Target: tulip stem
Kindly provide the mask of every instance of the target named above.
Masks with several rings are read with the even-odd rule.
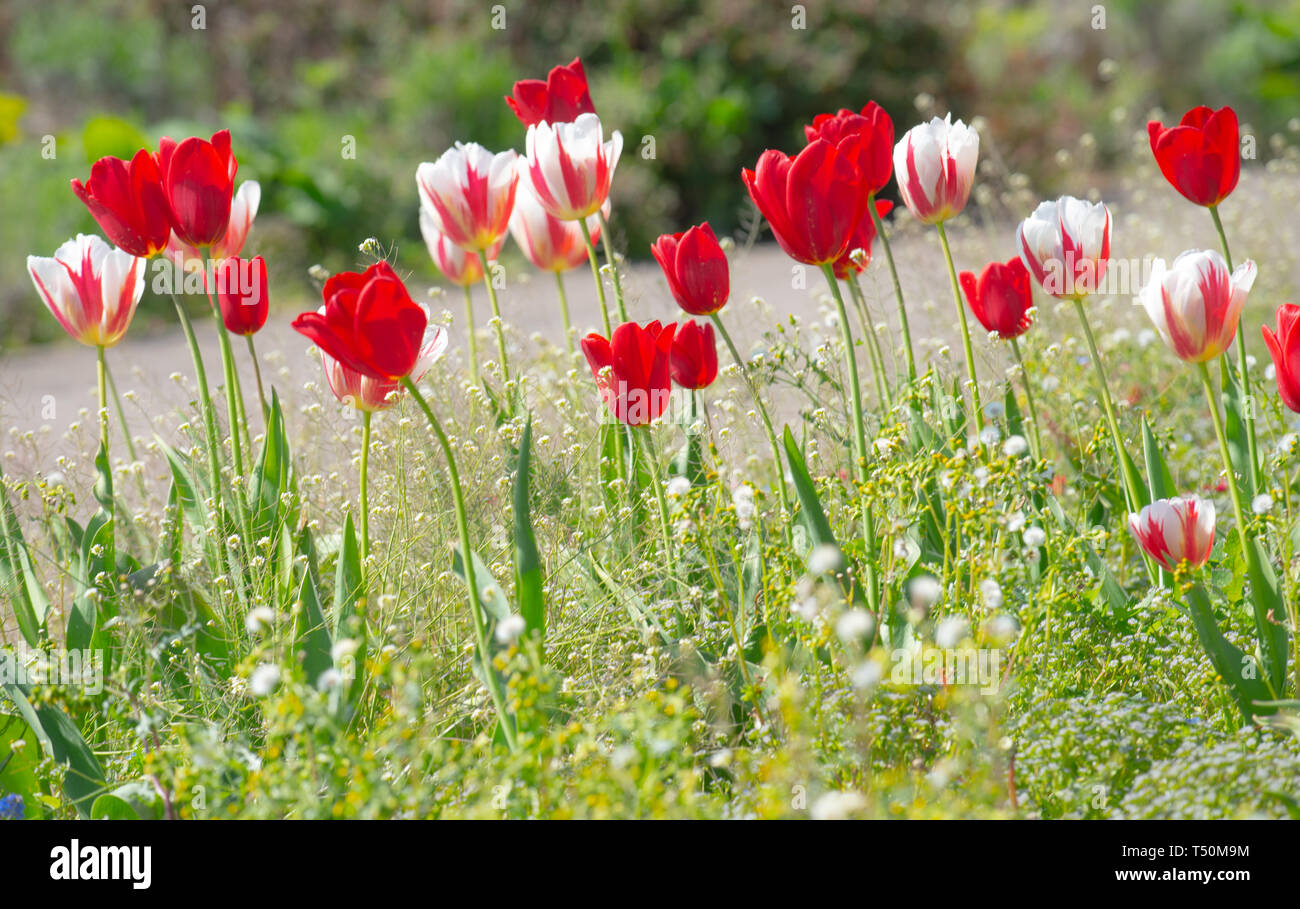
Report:
[[[1239,325],[1236,334],[1238,376],[1243,397],[1243,417],[1246,427],[1252,489],[1259,491],[1261,482],[1254,410],[1248,374],[1245,335]],[[1219,213],[1217,205],[1211,205],[1209,209],[1222,246],[1226,263],[1229,273],[1233,271],[1232,255]]]
[[[1216,435],[1221,458],[1227,477],[1227,483],[1232,503],[1238,536],[1247,564],[1247,575],[1252,587],[1252,609],[1261,651],[1269,662],[1275,664],[1279,662],[1273,642],[1272,621],[1261,605],[1261,598],[1256,588],[1265,576],[1260,559],[1260,551],[1248,531],[1240,490],[1235,475],[1222,417],[1207,363],[1201,361],[1197,364]],[[1262,675],[1263,680],[1275,697],[1280,696],[1281,692],[1274,690],[1273,672],[1265,671]],[[1280,662],[1285,667],[1286,650],[1283,644]],[[1285,679],[1284,668],[1276,673],[1279,679]]]
[[[117,417],[122,430],[128,455],[132,463],[138,461],[138,456],[130,432],[124,409],[111,370],[105,362],[105,372],[108,388],[111,395]],[[148,493],[142,473],[135,471],[135,476],[142,503],[148,499]]]
[[[370,543],[368,495],[368,478],[369,456],[371,444],[371,427],[372,413],[368,410],[362,410],[362,443],[360,459],[360,488],[359,492],[361,547],[361,559],[363,582],[368,570],[368,562],[371,550]]]
[[[215,421],[206,373],[201,354],[192,324],[179,299],[173,293],[173,301],[192,356],[198,388],[201,412],[204,420],[207,438],[209,476],[213,496],[219,511],[221,506],[220,470],[218,458],[218,447]]]
[[[760,415],[772,452],[777,486],[782,513],[782,525],[788,546],[794,545],[790,522],[792,515],[789,503],[785,480],[784,460],[779,442],[769,415],[760,395],[758,388],[735,344],[720,318],[720,314],[715,312],[709,316],[730,352],[755,404],[756,409]]]
[[[469,355],[469,366],[472,384],[476,386],[480,384],[479,373],[476,329],[473,308],[473,299],[471,286],[467,283],[463,286]]]
[[[100,443],[107,457],[109,445],[109,416],[107,400],[107,373],[104,346],[97,346],[97,380],[99,405],[98,416],[100,431]]]
[[[568,354],[571,366],[576,357],[568,303],[562,272],[554,271]]]
[[[250,357],[253,364],[264,423],[268,419],[269,409],[265,393],[260,364],[256,351],[252,333],[245,336]]]
[[[605,289],[599,270],[597,259],[597,253],[585,219],[580,219],[578,223],[581,229],[588,251],[588,257],[601,309],[605,337],[612,339],[612,329]]]
[[[479,256],[483,271],[483,279],[486,286],[493,315],[493,319],[501,367],[503,381],[506,387],[507,398],[511,398],[509,389],[510,379],[506,342],[504,331],[504,324],[501,317],[498,298],[492,279],[491,265],[484,250],[479,250]],[[513,413],[513,405],[508,409]]]
[[[676,581],[677,575],[671,529],[671,524],[664,485],[661,480],[658,460],[650,435],[649,425],[633,429],[632,435],[641,439],[650,470],[658,509],[660,528],[663,536],[665,557],[672,576]]]
[[[954,302],[960,324],[967,370],[975,414],[975,422],[977,429],[982,430],[984,426],[984,417],[966,313],[958,278],[944,224],[941,220],[936,225],[947,264],[953,295]]]
[[[514,727],[506,711],[506,705],[497,675],[492,663],[487,640],[486,623],[475,576],[474,557],[470,542],[466,507],[453,449],[440,423],[419,391],[415,382],[408,376],[400,380],[423,412],[445,455],[451,484],[463,574],[466,585],[479,658],[484,678],[499,718],[501,728],[512,753],[518,748]]]
[[[864,296],[856,278],[851,277],[845,280],[862,319],[866,336],[869,356],[872,362],[873,373],[880,405],[883,413],[889,401],[883,356],[873,322]]]
[[[853,430],[854,474],[861,498],[863,534],[866,546],[866,574],[865,583],[868,605],[872,612],[876,611],[878,600],[876,573],[877,548],[875,534],[873,509],[866,490],[867,473],[866,468],[866,444],[860,381],[857,367],[854,343],[845,304],[831,263],[824,263],[822,268],[837,308],[846,366],[848,371],[853,413]]]
[[[872,219],[877,235],[880,239],[892,280],[898,305],[899,316],[910,380],[915,382],[917,373],[907,314],[900,282],[889,242],[884,230],[883,222],[876,209],[874,192],[868,196],[868,210]]]
[[[602,211],[598,210],[597,215],[601,228],[601,241],[607,263],[610,269],[620,321],[625,322],[629,321],[625,306],[624,298],[618,266],[614,255],[610,235],[609,225]],[[586,224],[584,219],[581,223]]]
[[[1015,361],[1019,368],[1032,427],[1033,456],[1037,460],[1041,460],[1043,456],[1039,422],[1029,380],[1019,348],[1018,342],[1015,338],[1011,338],[1010,343]]]

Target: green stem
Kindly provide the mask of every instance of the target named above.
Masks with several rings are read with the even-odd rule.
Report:
[[[97,379],[99,408],[97,413],[100,429],[100,443],[107,457],[109,447],[109,414],[107,402],[107,381],[105,355],[105,347],[97,345]]]
[[[469,366],[472,384],[480,385],[476,328],[473,307],[473,302],[471,286],[467,284],[463,286],[469,353]]]
[[[265,393],[261,369],[252,334],[245,335],[249,354],[253,364],[261,408],[264,421],[268,419],[269,409]]]
[[[868,209],[874,224],[878,238],[880,239],[892,280],[898,305],[899,316],[910,380],[915,381],[917,377],[917,372],[906,309],[902,291],[891,248],[881,219],[876,209],[874,193],[868,196]]]
[[[587,248],[589,262],[601,309],[601,314],[606,338],[612,338],[612,329],[605,289],[599,271],[597,259],[597,253],[585,219],[578,220]]]
[[[173,292],[173,300],[191,355],[195,371],[201,410],[207,436],[207,446],[209,477],[212,493],[219,512],[221,508],[221,490],[216,423],[211,401],[209,387],[200,349],[191,322],[180,301]]]
[[[747,386],[759,414],[772,451],[778,491],[782,512],[782,525],[788,546],[793,544],[793,540],[790,522],[792,516],[785,479],[784,461],[780,443],[775,433],[773,425],[755,382],[729,333],[722,322],[718,313],[714,313],[709,316],[723,339]]]
[[[372,413],[367,410],[362,410],[362,444],[360,462],[360,490],[359,494],[361,543],[362,547],[361,558],[363,577],[367,571],[368,560],[371,553],[369,526],[368,483],[368,471],[371,442],[371,427]]]
[[[1261,480],[1254,410],[1248,374],[1245,332],[1238,327],[1236,335],[1238,379],[1241,387],[1243,414],[1246,430],[1250,465],[1251,488],[1257,491],[1261,489]],[[1208,206],[1223,249],[1225,260],[1230,273],[1233,269],[1232,256],[1217,206]]]
[[[617,309],[621,322],[629,321],[625,306],[624,298],[619,271],[614,255],[610,235],[609,225],[603,213],[598,210],[597,215],[601,229],[601,241],[607,263],[610,269]]]
[[[483,271],[483,279],[487,289],[494,320],[494,325],[501,367],[503,381],[506,387],[507,400],[511,398],[509,387],[510,383],[510,375],[503,321],[500,312],[499,303],[495,288],[492,282],[492,274],[491,267],[485,251],[479,250],[479,256]]]
[[[975,422],[978,429],[982,430],[984,426],[984,417],[974,361],[973,352],[964,303],[957,274],[943,222],[937,222],[937,227],[948,269],[953,295],[954,302],[960,324],[967,370],[975,413]]]
[[[864,332],[867,338],[868,353],[871,360],[878,398],[882,412],[888,405],[889,399],[885,374],[884,359],[867,303],[856,277],[850,277],[846,283],[864,324]]]
[[[514,727],[508,714],[500,683],[492,664],[486,634],[486,625],[476,580],[464,497],[452,447],[440,423],[419,391],[414,381],[408,376],[401,380],[426,417],[445,455],[452,489],[454,509],[462,564],[479,657],[488,689],[499,717],[501,727],[511,752],[518,748]]]
[[[658,509],[660,528],[663,537],[665,558],[675,581],[677,579],[676,564],[672,539],[671,523],[664,485],[661,480],[657,456],[650,438],[650,430],[648,426],[633,428],[632,434],[641,439],[645,455],[649,463]]]
[[[1033,453],[1036,460],[1042,460],[1042,447],[1039,423],[1029,380],[1016,338],[1011,338],[1010,342],[1014,357],[1021,374],[1027,406],[1031,420],[1032,430]]]
[[[571,362],[576,359],[576,353],[567,297],[562,272],[554,271],[558,297],[560,305],[564,331],[569,358]]]
[[[865,584],[869,606],[874,613],[878,600],[876,577],[876,564],[877,552],[873,508],[866,491],[867,472],[866,467],[867,451],[861,390],[854,343],[843,298],[831,264],[827,262],[822,268],[837,308],[846,366],[849,377],[853,413],[855,477],[860,490],[862,514],[862,529],[867,551]]]

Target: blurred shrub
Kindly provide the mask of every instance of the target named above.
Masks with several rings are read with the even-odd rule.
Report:
[[[273,261],[273,298],[301,299],[311,292],[302,269],[318,260],[333,270],[357,263],[356,244],[368,235],[399,246],[402,265],[423,278],[433,274],[419,238],[413,170],[458,139],[523,150],[524,133],[502,100],[516,78],[542,77],[551,66],[582,55],[602,119],[625,134],[625,153],[616,187],[615,240],[640,258],[656,234],[707,218],[725,233],[751,224],[739,172],[769,146],[794,151],[803,141],[801,127],[817,113],[876,99],[893,114],[900,132],[930,110],[986,118],[991,149],[1046,191],[1058,190],[1079,166],[1065,151],[1087,133],[1097,167],[1116,165],[1154,106],[1176,114],[1195,103],[1233,103],[1261,136],[1282,127],[1300,93],[1300,0],[1275,3],[1212,2],[1151,4],[1120,0],[1106,4],[1105,28],[1095,28],[1090,5],[1054,0],[988,2],[974,7],[895,0],[836,0],[802,5],[731,0],[556,0],[544,4],[504,0],[505,28],[493,28],[494,5],[466,0],[371,2],[364,0],[291,0],[261,7],[214,2],[197,7],[154,0],[18,0],[0,8],[0,194],[8,217],[0,220],[0,244],[11,253],[0,260],[0,346],[53,335],[55,326],[38,309],[22,263],[27,252],[48,255],[71,234],[96,227],[67,188],[107,148],[120,155],[142,140],[232,128],[242,176],[263,182],[263,203],[254,244]],[[42,158],[44,136],[56,137],[57,158]],[[146,298],[144,314],[166,308]]]

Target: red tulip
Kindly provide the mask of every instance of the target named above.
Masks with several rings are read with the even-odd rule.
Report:
[[[670,350],[670,368],[672,380],[685,389],[700,389],[709,386],[717,379],[718,361],[713,324],[707,323],[702,327],[693,320],[688,320],[679,325],[673,338]]]
[[[148,151],[141,149],[129,162],[113,157],[104,157],[96,161],[86,184],[75,178],[71,182],[72,189],[81,200],[112,243],[133,257],[151,257],[166,247],[171,228],[171,217],[156,160]]]
[[[364,412],[374,412],[386,409],[397,401],[393,393],[401,390],[402,385],[398,381],[379,380],[366,376],[346,367],[322,351],[321,358],[328,385],[338,400]],[[442,356],[448,343],[447,331],[435,325],[428,331],[411,375],[412,379],[418,382],[436,360]]]
[[[1285,303],[1276,310],[1276,332],[1271,332],[1267,326],[1262,327],[1263,336],[1273,360],[1278,391],[1285,406],[1300,414],[1300,332],[1295,329],[1300,316],[1300,307],[1292,303]]]
[[[646,425],[663,414],[667,406],[670,394],[670,351],[677,325],[673,322],[664,327],[656,320],[643,327],[633,322],[626,322],[616,327],[610,340],[594,333],[583,339],[581,344],[603,400],[611,414],[619,421],[632,426]]]
[[[1163,175],[1182,195],[1194,203],[1206,206],[1215,206],[1232,192],[1238,181],[1240,170],[1239,128],[1236,113],[1228,106],[1215,111],[1202,105],[1188,111],[1177,126],[1166,129],[1157,121],[1148,122],[1149,138],[1152,150]]]
[[[525,127],[541,122],[571,122],[584,113],[595,113],[595,108],[590,95],[584,69],[580,59],[576,57],[569,65],[553,67],[545,81],[533,79],[520,80],[514,84],[512,94],[505,99],[515,114]]]
[[[1032,291],[1029,272],[1021,258],[1017,256],[1004,263],[995,262],[988,264],[978,278],[974,273],[967,271],[960,273],[960,283],[972,311],[983,327],[1005,340],[1016,338],[1028,330],[1032,323],[1032,317],[1029,311],[1033,306]]]
[[[694,315],[710,315],[719,311],[727,302],[729,295],[729,271],[726,256],[709,224],[705,222],[680,233],[661,235],[651,247],[653,255],[663,270],[674,298],[684,311]]]
[[[876,238],[875,224],[868,210],[863,216],[848,243],[843,254],[834,263],[835,276],[842,280],[847,279],[851,271],[861,273],[871,261],[872,247]],[[893,210],[893,203],[887,200],[879,200],[875,202],[877,216],[883,218]],[[860,248],[866,256],[856,261],[852,254]]]
[[[834,262],[844,251],[865,210],[866,198],[858,165],[860,139],[856,136],[845,137],[838,145],[822,139],[814,139],[794,159],[776,150],[767,150],[760,157],[753,171],[743,170],[742,176],[751,197],[769,223],[780,246],[790,257],[807,264],[818,265]]]
[[[240,335],[251,335],[259,331],[265,324],[269,309],[269,300],[266,265],[261,255],[251,260],[245,260],[233,256],[224,259],[215,268],[217,291],[216,295],[225,326],[230,332]]]
[[[847,136],[857,134],[861,139],[858,161],[863,180],[864,192],[877,193],[890,181],[893,169],[892,155],[894,143],[894,126],[890,117],[875,101],[869,101],[859,114],[844,108],[833,115],[826,113],[817,115],[811,125],[805,126],[805,134],[809,142],[820,138],[835,144]]]
[[[197,247],[211,246],[224,237],[229,225],[237,162],[231,150],[229,130],[221,130],[213,135],[211,141],[190,137],[178,143],[166,136],[161,140],[158,161],[164,190],[171,213],[173,229],[181,242]]]
[[[380,261],[362,273],[344,272],[333,276],[326,282],[323,292],[325,311],[301,313],[293,323],[293,328],[310,339],[321,350],[345,366],[371,378],[392,381],[408,376],[417,363],[427,324],[427,312],[411,299],[404,285],[386,261]]]

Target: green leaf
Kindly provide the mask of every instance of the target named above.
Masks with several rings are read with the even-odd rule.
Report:
[[[1285,618],[1286,612],[1280,584],[1267,551],[1257,538],[1249,537],[1246,543],[1246,557],[1247,573],[1250,583],[1253,612],[1263,660],[1263,668],[1275,692],[1284,691],[1286,679],[1288,633],[1284,625],[1280,624]]]
[[[822,544],[839,545],[834,536],[799,447],[787,424],[784,428],[783,442],[800,505],[800,517],[809,533],[814,546]]]
[[[41,757],[36,735],[26,721],[16,715],[0,714],[0,792],[15,793],[22,796],[27,807],[27,816],[31,818],[40,807],[36,797],[40,790],[40,780],[37,772]],[[25,745],[21,750],[13,750],[14,742],[24,741]]]
[[[282,495],[295,492],[291,469],[291,458],[284,420],[277,393],[273,390],[265,437],[249,489],[249,507],[253,540],[267,536],[283,521],[292,527],[296,524],[293,514],[294,507],[283,509]]]
[[[106,787],[104,770],[86,743],[77,727],[62,709],[56,705],[48,703],[36,707],[27,699],[31,687],[17,682],[8,682],[0,686],[17,708],[22,718],[32,730],[47,756],[53,761],[66,767],[63,788],[81,817],[89,817],[92,800]],[[0,679],[16,679],[20,677],[13,654],[7,651],[0,651]]]
[[[299,534],[293,566],[293,582],[296,601],[302,605],[296,612],[294,635],[294,650],[301,660],[306,678],[310,684],[315,684],[322,673],[333,667],[332,642],[318,591],[316,561],[310,530],[305,526]],[[289,527],[282,525],[280,533],[289,535]]]
[[[1114,617],[1121,622],[1126,622],[1130,614],[1131,600],[1111,573],[1108,566],[1086,539],[1080,538],[1084,550],[1086,563],[1089,569],[1100,582],[1100,594]],[[1077,532],[1055,496],[1045,493],[1045,500],[1048,508],[1061,528],[1069,535],[1077,536]]]
[[[1267,686],[1259,676],[1254,657],[1247,655],[1224,637],[1214,617],[1209,598],[1202,586],[1198,582],[1187,590],[1187,604],[1199,639],[1216,671],[1228,686],[1235,702],[1248,722],[1253,716],[1275,712],[1274,708],[1261,708],[1254,703],[1268,701],[1272,696]]]
[[[1244,397],[1237,373],[1230,365],[1225,353],[1219,357],[1221,384],[1221,399],[1224,407],[1225,429],[1231,462],[1239,481],[1239,488],[1244,498],[1249,499],[1254,497],[1253,479],[1254,471],[1250,461],[1249,440],[1247,426],[1244,417]]]
[[[1160,452],[1158,444],[1144,415],[1141,421],[1142,442],[1147,478],[1149,484],[1151,501],[1177,496],[1176,488],[1170,471]]]
[[[101,795],[94,800],[90,814],[92,820],[157,820],[162,818],[164,809],[163,802],[157,791],[150,782],[136,781],[118,787],[111,792]]]
[[[1005,416],[1007,425],[1008,435],[1018,435],[1025,437],[1023,420],[1012,384],[1008,382],[1004,398]]]
[[[345,515],[344,527],[339,551],[337,555],[335,570],[335,586],[332,617],[332,627],[337,635],[341,625],[352,611],[364,591],[361,560],[354,523],[350,512]]]
[[[503,588],[476,552],[471,554],[478,599],[484,610],[489,633],[494,629],[496,622],[502,621],[509,617],[511,610]],[[453,572],[464,581],[465,575],[460,548],[456,547],[453,554]]]
[[[16,515],[9,500],[2,473],[0,473],[0,562],[0,591],[6,592],[24,639],[31,647],[39,647],[45,635],[49,603],[43,584],[36,572]]]
[[[545,604],[540,555],[531,521],[530,500],[531,416],[525,426],[520,445],[513,494],[514,550],[516,596],[520,613],[525,620],[527,633],[541,642],[545,633]]]

